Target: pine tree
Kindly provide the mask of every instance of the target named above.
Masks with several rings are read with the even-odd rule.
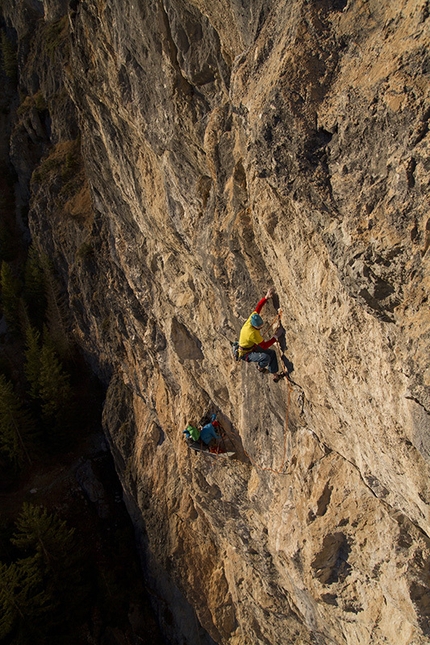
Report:
[[[30,319],[37,328],[41,330],[45,315],[46,305],[46,295],[44,270],[38,252],[32,244],[29,249],[25,267],[24,280],[24,299],[28,307]]]
[[[41,631],[45,631],[44,619],[55,609],[55,599],[44,588],[43,572],[36,556],[24,558],[12,563],[8,566],[0,562],[0,640],[13,633],[17,634],[16,642],[26,642],[25,634],[30,637],[40,635]]]
[[[34,425],[28,413],[24,408],[21,402],[14,392],[12,384],[5,379],[4,375],[0,375],[0,450],[15,467],[21,467],[26,459],[31,465],[31,460],[26,442],[30,443],[31,434],[34,429]]]
[[[69,377],[63,368],[61,363],[51,343],[45,341],[42,347],[40,358],[39,395],[42,402],[42,416],[47,421],[51,421],[55,419],[59,421],[64,419],[69,411],[72,398],[72,390],[69,381]]]
[[[16,530],[11,540],[13,544],[23,551],[40,557],[46,567],[53,571],[58,569],[58,563],[66,559],[74,543],[74,528],[68,528],[66,522],[61,520],[53,514],[48,513],[47,509],[30,504],[24,503],[21,513],[16,522]]]
[[[44,508],[24,503],[21,513],[15,523],[16,529],[11,541],[25,556],[10,565],[0,565],[0,639],[13,631],[18,634],[18,642],[44,642],[46,637],[52,642],[56,642],[54,636],[57,630],[62,630],[68,623],[73,625],[76,612],[80,612],[89,590],[84,581],[83,554],[76,541],[74,529],[67,526],[66,522]],[[36,640],[28,637],[32,635],[37,636]]]
[[[0,562],[0,605],[1,609],[0,616],[0,640],[3,640],[13,629],[15,621],[20,617],[24,619],[24,614],[16,597],[20,586],[20,578],[17,568],[15,564],[8,566]]]
[[[68,358],[71,353],[71,344],[67,328],[68,310],[64,294],[62,293],[59,285],[54,275],[52,267],[46,255],[42,260],[45,283],[45,289],[47,305],[46,316],[46,323],[49,330],[49,334],[57,352],[62,359]]]
[[[30,387],[29,393],[38,408],[34,411],[42,422],[42,432],[45,436],[45,443],[51,448],[57,449],[67,438],[67,432],[72,414],[72,408],[73,392],[70,383],[70,377],[64,368],[54,348],[53,342],[45,325],[43,331],[43,342],[40,346],[40,333],[30,325],[26,329],[26,343],[24,372]]]
[[[40,333],[30,325],[28,325],[25,331],[26,346],[24,372],[30,386],[30,396],[34,399],[39,399],[40,390],[41,353],[40,338]]]

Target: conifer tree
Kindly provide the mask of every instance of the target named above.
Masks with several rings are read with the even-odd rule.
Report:
[[[55,608],[55,601],[43,587],[43,572],[39,565],[38,559],[34,557],[24,558],[12,563],[8,566],[0,562],[0,640],[13,633],[17,634],[16,643],[28,642],[27,638],[36,637],[46,630],[43,621]]]
[[[17,642],[43,642],[48,632],[67,619],[67,613],[75,604],[73,596],[82,601],[81,590],[76,581],[80,582],[82,569],[79,563],[81,555],[75,542],[74,529],[68,527],[66,523],[44,508],[25,503],[21,513],[16,521],[16,530],[10,541],[25,555],[8,566],[0,563],[0,639],[4,638],[12,633],[17,634]]]
[[[47,421],[51,421],[55,419],[59,421],[65,418],[70,410],[70,406],[72,398],[72,390],[69,381],[69,377],[63,368],[61,363],[51,343],[45,340],[40,355],[39,397],[42,401],[42,416]]]
[[[54,348],[53,342],[45,325],[43,331],[43,343],[40,345],[40,333],[30,325],[26,328],[26,343],[24,371],[30,387],[29,394],[38,407],[37,416],[41,415],[43,433],[51,448],[58,448],[58,440],[63,442],[66,437],[66,432],[69,425],[72,405],[73,393],[70,383],[70,378],[63,366]]]
[[[31,460],[26,442],[30,443],[30,438],[31,434],[34,429],[34,425],[28,413],[24,408],[21,402],[14,392],[12,384],[5,379],[4,375],[0,375],[0,450],[15,467],[21,467],[26,459],[31,465]]]
[[[25,556],[8,566],[0,563],[0,639],[15,633],[18,637],[13,642],[21,643],[48,642],[55,642],[54,637],[69,621],[73,625],[73,617],[83,604],[89,590],[84,581],[83,554],[77,543],[74,530],[54,514],[50,513],[44,508],[25,503],[16,523],[16,529],[11,541]]]
[[[69,552],[73,551],[74,529],[68,528],[66,522],[61,520],[53,514],[49,513],[46,508],[24,503],[21,513],[16,521],[16,530],[11,540],[13,544],[23,551],[39,557],[43,562],[44,566],[53,570],[58,569],[58,563],[67,559]],[[61,567],[65,566],[63,561]]]
[[[67,328],[68,310],[64,296],[54,275],[52,267],[47,257],[43,256],[42,261],[45,283],[45,289],[47,305],[46,316],[46,322],[49,332],[50,337],[61,359],[65,359],[69,357],[71,353],[71,344]]]
[[[46,305],[46,294],[44,269],[37,250],[32,244],[29,248],[25,267],[24,278],[24,290],[23,295],[29,311],[29,315],[32,323],[41,331],[45,315]]]
[[[24,372],[30,386],[30,396],[34,399],[38,399],[40,391],[41,352],[40,339],[40,332],[29,324],[25,331],[26,348],[25,353],[25,357]]]

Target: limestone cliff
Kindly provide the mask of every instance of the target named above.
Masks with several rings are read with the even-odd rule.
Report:
[[[429,278],[429,8],[426,0],[248,0],[88,0],[2,1],[6,25],[17,36],[22,102],[11,138],[11,153],[23,195],[30,195],[29,225],[33,238],[54,260],[68,294],[75,335],[95,369],[109,385],[105,409],[105,425],[168,642],[241,645],[307,643],[422,645],[430,640],[429,464],[430,460]],[[274,383],[251,365],[233,362],[229,346],[268,285],[274,285],[284,317],[291,380]],[[215,409],[236,449],[236,459],[211,458],[188,451],[181,436],[184,425]],[[270,302],[262,312],[269,324],[277,312]]]

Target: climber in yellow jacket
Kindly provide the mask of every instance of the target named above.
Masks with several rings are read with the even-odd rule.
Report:
[[[264,341],[260,331],[264,324],[262,319],[260,313],[267,300],[273,296],[273,289],[269,289],[267,293],[258,303],[255,309],[243,326],[240,333],[239,342],[239,357],[247,362],[256,362],[258,371],[274,374],[274,381],[278,382],[282,376],[278,374],[278,363],[276,353],[273,349],[268,349],[277,341],[284,332],[281,326],[270,340]]]

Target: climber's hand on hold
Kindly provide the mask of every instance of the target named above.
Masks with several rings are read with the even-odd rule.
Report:
[[[267,292],[265,296],[265,297],[267,300],[271,298],[274,294],[274,289],[272,286]]]

